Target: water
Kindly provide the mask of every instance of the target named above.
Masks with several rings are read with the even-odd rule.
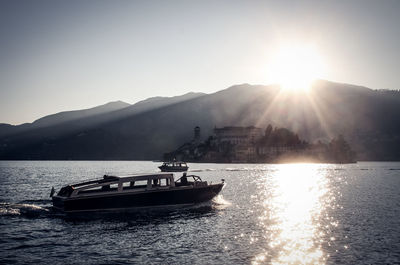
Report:
[[[169,264],[300,264],[391,264],[400,263],[400,163],[360,163],[351,165],[307,164],[268,165],[258,164],[189,164],[190,169],[207,181],[218,182],[224,177],[227,184],[221,195],[209,205],[164,211],[151,211],[123,214],[70,217],[53,213],[49,196],[52,185],[58,189],[64,184],[98,177],[107,174],[123,175],[142,172],[155,172],[159,163],[145,162],[85,162],[63,161],[52,162],[10,161],[0,161],[0,264],[40,264],[129,264],[136,263]]]

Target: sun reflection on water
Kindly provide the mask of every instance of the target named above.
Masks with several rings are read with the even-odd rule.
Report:
[[[324,198],[328,190],[328,182],[323,170],[319,170],[320,166],[316,164],[285,164],[283,165],[278,165],[275,171],[266,178],[265,189],[266,195],[263,204],[264,210],[259,218],[261,226],[265,228],[267,249],[266,253],[261,253],[253,259],[253,264],[258,264],[267,262],[273,264],[325,264],[325,257],[321,247],[324,234],[320,228],[320,222],[324,208]]]

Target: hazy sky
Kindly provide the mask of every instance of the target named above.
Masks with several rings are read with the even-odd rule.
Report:
[[[0,122],[16,124],[32,121],[45,115],[65,110],[86,108],[117,100],[133,103],[152,96],[173,96],[191,91],[214,92],[238,83],[269,84],[267,65],[272,55],[282,43],[311,43],[316,46],[327,67],[326,74],[320,77],[328,80],[362,85],[377,89],[385,88],[400,89],[400,1],[365,1],[236,1],[29,1],[9,1],[1,0],[0,8]]]

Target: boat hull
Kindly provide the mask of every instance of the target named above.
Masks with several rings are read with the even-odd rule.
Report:
[[[165,190],[153,190],[141,192],[121,193],[102,195],[86,196],[71,198],[56,196],[53,197],[53,207],[67,213],[96,211],[123,211],[138,208],[147,208],[168,206],[191,205],[208,201],[215,197],[222,189],[224,184],[215,184],[202,187],[194,187],[190,186],[186,187],[181,187]]]
[[[160,166],[159,169],[163,172],[184,172],[188,170],[188,167],[172,167],[164,166]]]

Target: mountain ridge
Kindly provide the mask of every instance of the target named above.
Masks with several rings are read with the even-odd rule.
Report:
[[[357,86],[336,83],[322,80],[315,83],[309,93],[293,93],[285,92],[275,85],[268,86],[243,84],[233,86],[215,93],[198,96],[162,106],[156,106],[141,112],[133,112],[111,118],[102,123],[96,123],[91,127],[81,128],[60,136],[43,131],[34,139],[31,134],[18,138],[0,138],[0,159],[140,159],[160,159],[163,153],[173,150],[183,143],[191,139],[194,126],[200,126],[203,137],[211,135],[214,127],[233,126],[248,126],[253,125],[263,128],[270,123],[278,127],[285,127],[297,133],[303,138],[312,142],[320,140],[326,141],[340,134],[344,135],[359,155],[360,160],[400,160],[400,153],[395,147],[400,145],[400,120],[397,114],[400,113],[400,92],[388,92]],[[16,144],[21,141],[26,143]]]
[[[40,127],[53,125],[55,124],[72,120],[91,116],[100,114],[125,108],[131,106],[131,104],[119,100],[117,101],[113,101],[97,106],[91,108],[83,109],[68,111],[64,111],[53,114],[48,115],[38,119],[32,122],[32,125]]]
[[[200,96],[204,95],[204,93],[194,92],[190,92],[183,95],[168,97],[159,97],[149,98],[138,102],[132,105],[119,100],[110,102],[90,108],[70,111],[64,111],[48,115],[38,119],[31,123],[26,123],[18,125],[13,125],[4,123],[0,123],[0,138],[11,134],[22,133],[29,130],[42,128],[45,127],[56,126],[57,124],[75,121],[79,123],[83,118],[83,123],[87,122],[86,118],[91,118],[95,120],[95,122],[89,122],[89,125],[102,123],[113,119],[117,119],[157,107],[164,106]],[[60,121],[60,117],[65,116],[74,116],[69,118],[64,118]],[[104,115],[103,118],[99,118],[98,115]],[[159,105],[154,106],[155,102]],[[116,116],[122,116],[120,117],[114,117]],[[153,99],[157,98],[157,100]]]

